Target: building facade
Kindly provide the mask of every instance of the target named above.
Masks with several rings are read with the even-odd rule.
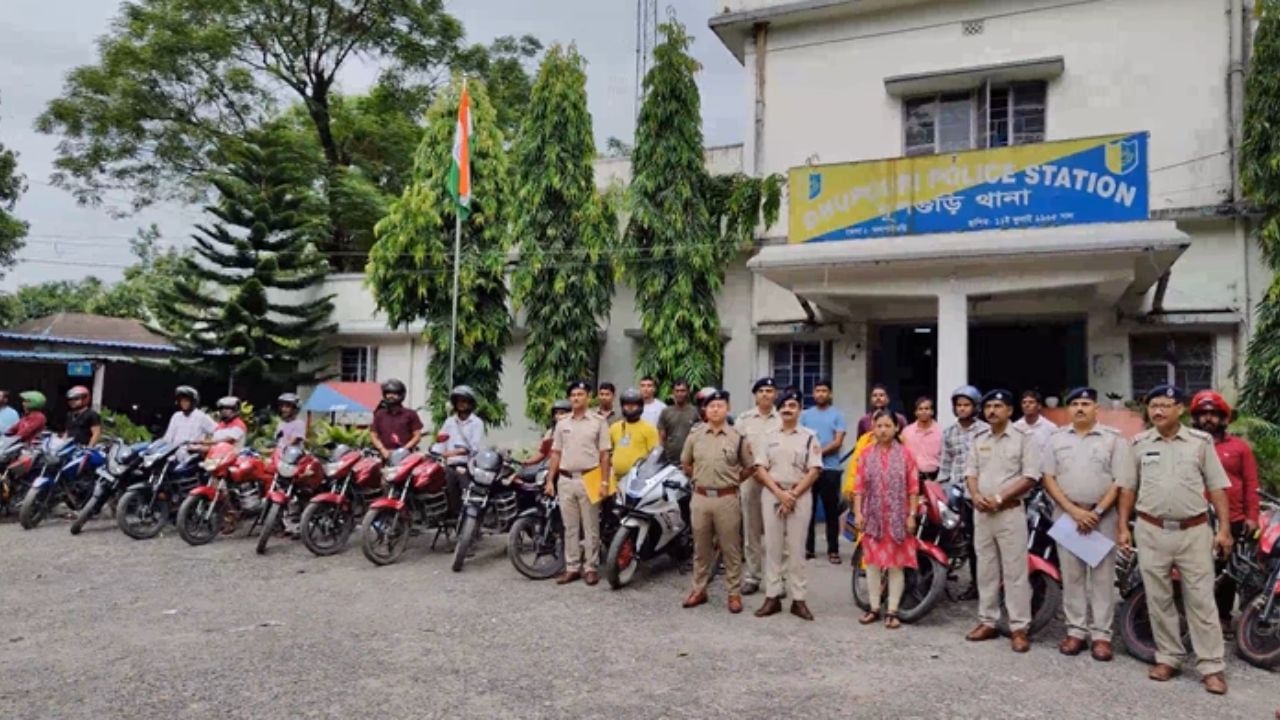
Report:
[[[944,396],[960,384],[1040,389],[1047,397],[1088,382],[1120,403],[1166,380],[1194,389],[1215,386],[1235,397],[1255,308],[1271,281],[1240,205],[1236,166],[1252,20],[1245,0],[765,0],[716,0],[708,24],[742,64],[747,134],[742,145],[708,151],[712,171],[789,177],[781,220],[760,232],[760,247],[730,267],[720,305],[726,354],[724,383],[745,406],[751,379],[767,373],[808,390],[819,377],[833,378],[838,406],[860,414],[871,382],[887,384],[901,407],[918,395]],[[332,361],[345,380],[407,379],[412,403],[424,403],[427,350],[415,331],[391,332],[374,312],[361,277],[336,276],[327,290],[337,294],[339,329]],[[599,378],[630,385],[640,324],[624,284],[603,335]],[[520,333],[506,357],[504,388],[513,423],[494,435],[499,443],[532,438],[538,428],[524,418]],[[602,160],[597,169],[601,186],[628,180],[626,160]]]

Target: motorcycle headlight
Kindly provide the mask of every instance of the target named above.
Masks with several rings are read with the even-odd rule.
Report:
[[[341,464],[342,463],[336,462],[325,464],[323,469],[325,476],[332,477],[338,470]]]
[[[948,530],[952,530],[959,526],[961,520],[960,515],[953,510],[944,502],[939,500],[937,504],[943,527]]]
[[[392,481],[396,473],[397,469],[396,467],[386,467],[381,472],[382,478],[384,482],[388,483]]]
[[[292,464],[281,462],[277,468],[277,473],[280,477],[287,478],[291,478],[295,476],[297,471],[297,466]]]
[[[495,477],[495,473],[491,471],[478,468],[472,468],[472,479],[474,483],[483,486],[487,486],[493,483]]]

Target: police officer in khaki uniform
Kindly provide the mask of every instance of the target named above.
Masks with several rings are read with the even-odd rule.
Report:
[[[819,477],[823,467],[821,447],[814,432],[799,425],[799,415],[803,408],[800,394],[792,392],[785,395],[780,405],[780,424],[778,428],[751,436],[756,457],[755,480],[766,489],[757,500],[757,513],[762,518],[765,552],[766,599],[755,615],[763,618],[780,612],[785,563],[785,578],[792,597],[791,613],[806,620],[814,620],[806,602],[807,583],[803,551],[813,502],[810,490]]]
[[[741,486],[742,519],[744,536],[744,568],[743,595],[751,595],[757,591],[764,575],[762,571],[763,539],[765,527],[761,509],[762,487],[753,474],[745,478]],[[735,427],[747,437],[758,451],[762,445],[756,441],[764,435],[777,430],[783,425],[775,404],[776,388],[773,378],[768,377],[757,380],[752,389],[756,405],[738,416]]]
[[[1116,481],[1128,482],[1134,472],[1130,444],[1118,431],[1097,422],[1097,390],[1082,386],[1072,390],[1064,397],[1072,424],[1058,429],[1048,435],[1043,462],[1043,486],[1056,505],[1055,520],[1068,514],[1082,534],[1097,532],[1114,541],[1117,529],[1117,513],[1113,511],[1118,501],[1119,491]],[[1063,605],[1068,627],[1067,637],[1058,645],[1061,654],[1075,656],[1084,650],[1087,638],[1091,638],[1091,655],[1096,661],[1112,661],[1111,630],[1114,614],[1115,548],[1095,567],[1091,567],[1060,544],[1058,548],[1063,590]]]
[[[1013,394],[1006,389],[990,390],[982,399],[982,409],[989,427],[980,429],[973,437],[971,450],[966,463],[965,480],[975,509],[974,534],[979,602],[979,623],[965,638],[974,642],[994,639],[999,634],[996,628],[1000,613],[1000,594],[1003,589],[1011,633],[1011,646],[1014,652],[1028,652],[1030,645],[1028,632],[1031,616],[1031,591],[1028,578],[1026,554],[1028,531],[1022,498],[1042,476],[1036,439],[1011,425]]]
[[[567,584],[582,578],[589,585],[598,584],[599,534],[600,527],[599,504],[591,502],[583,476],[599,468],[598,478],[592,481],[604,483],[596,497],[603,497],[611,474],[610,461],[611,442],[608,427],[598,413],[589,410],[590,385],[580,381],[569,385],[571,413],[556,424],[553,434],[548,476],[545,491],[549,496],[555,494],[557,481],[564,531],[565,573],[557,580],[557,584]],[[580,545],[579,538],[580,532],[586,541]]]
[[[1232,546],[1226,490],[1230,483],[1216,452],[1212,435],[1183,426],[1180,419],[1184,411],[1184,395],[1176,386],[1164,385],[1152,389],[1146,396],[1147,412],[1152,428],[1134,437],[1132,449],[1136,471],[1132,477],[1117,480],[1120,490],[1118,543],[1125,548],[1135,541],[1157,648],[1156,664],[1149,672],[1150,679],[1165,682],[1178,675],[1187,653],[1181,637],[1179,614],[1174,601],[1171,572],[1175,566],[1181,574],[1181,594],[1192,645],[1204,688],[1212,694],[1226,694],[1224,642],[1214,596],[1214,547],[1226,557]],[[1215,538],[1206,511],[1206,490],[1219,520],[1219,529]],[[1127,523],[1137,512],[1132,537]]]
[[[694,585],[682,606],[692,608],[708,602],[706,589],[710,579],[717,541],[724,561],[729,611],[736,614],[742,611],[741,588],[742,539],[739,487],[745,472],[756,464],[747,438],[727,423],[729,392],[715,389],[708,397],[705,407],[706,421],[692,429],[683,449],[681,461],[685,472],[691,479],[694,491],[690,507],[694,549]]]

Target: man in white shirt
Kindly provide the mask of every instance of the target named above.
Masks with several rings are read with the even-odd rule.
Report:
[[[438,431],[447,434],[448,438],[441,453],[446,460],[448,483],[448,500],[451,511],[456,514],[460,510],[462,493],[469,481],[466,470],[468,461],[484,448],[486,428],[482,419],[475,414],[476,400],[474,392],[469,386],[459,385],[450,392],[450,402],[455,412],[448,417]]]
[[[1043,404],[1043,398],[1038,390],[1026,390],[1022,392],[1020,404],[1022,413],[1022,417],[1014,423],[1014,427],[1033,437],[1036,441],[1042,456],[1047,449],[1051,435],[1059,428],[1056,424],[1041,415]]]
[[[175,389],[175,398],[179,409],[172,416],[162,440],[169,444],[182,446],[201,441],[213,434],[217,427],[212,419],[197,407],[199,400],[199,393],[192,387],[184,385]]]
[[[662,411],[667,407],[665,403],[656,398],[657,386],[654,378],[647,376],[640,380],[639,389],[644,402],[641,419],[657,428]]]

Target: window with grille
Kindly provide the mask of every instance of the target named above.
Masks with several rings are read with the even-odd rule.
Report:
[[[342,347],[340,351],[339,373],[341,381],[348,382],[372,382],[376,380],[377,347]]]
[[[1047,85],[1043,80],[1005,84],[986,83],[974,90],[910,98],[904,101],[904,155],[911,156],[1037,143],[1045,141]]]
[[[1175,384],[1185,392],[1192,393],[1211,387],[1213,379],[1213,337],[1208,334],[1139,334],[1130,337],[1132,380],[1134,398],[1141,398],[1152,388],[1162,384]]]
[[[772,361],[771,374],[780,390],[793,386],[799,389],[805,399],[806,407],[810,405],[814,385],[821,379],[830,379],[832,362],[832,341],[776,342],[772,347]]]

